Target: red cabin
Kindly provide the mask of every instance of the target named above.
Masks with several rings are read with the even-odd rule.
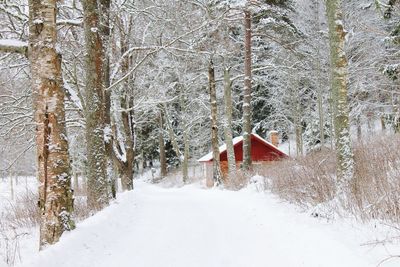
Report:
[[[278,148],[278,132],[271,132],[271,140],[274,144],[270,143],[258,135],[256,134],[251,134],[251,156],[254,170],[255,170],[262,165],[265,165],[272,161],[280,160],[284,158],[290,157],[284,152]],[[204,172],[206,177],[208,186],[212,186],[213,184],[212,176],[213,172],[212,161],[213,163],[213,153],[211,152],[197,160],[203,164]],[[243,137],[241,136],[233,139],[235,157],[237,168],[240,168],[241,164],[243,160]],[[228,171],[227,152],[226,145],[224,144],[219,148],[220,154],[220,161],[221,169],[223,177],[226,177]]]

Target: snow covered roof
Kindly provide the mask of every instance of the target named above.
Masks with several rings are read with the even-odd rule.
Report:
[[[276,147],[271,143],[267,141],[257,134],[256,133],[252,133],[251,135],[263,143],[268,146],[271,146],[285,155],[288,156],[285,152]],[[198,162],[207,162],[212,160],[213,158],[213,153],[212,151],[210,152],[199,159]],[[234,146],[237,144],[242,142],[243,140],[243,136],[238,136],[233,139],[233,144]],[[227,144],[224,144],[219,147],[219,152],[220,154],[226,151],[227,150],[226,145]]]

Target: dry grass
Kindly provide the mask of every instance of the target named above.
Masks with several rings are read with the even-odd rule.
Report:
[[[355,158],[356,164],[354,184],[352,190],[356,212],[364,219],[379,219],[396,222],[400,222],[400,135],[390,135],[359,143],[355,149]]]
[[[236,191],[241,189],[245,187],[249,182],[252,176],[253,176],[256,174],[252,171],[246,171],[239,169],[240,170],[236,170],[234,177],[230,177],[226,179],[224,179],[224,184],[227,189]]]
[[[347,203],[343,203],[337,212],[339,213],[343,211],[363,220],[376,219],[399,223],[400,220],[400,135],[389,135],[375,138],[356,144],[354,150],[355,164],[355,176],[347,197]],[[276,162],[262,172],[265,179],[265,187],[286,200],[304,207],[314,207],[332,201],[335,196],[336,173],[335,164],[335,151],[324,151],[314,152],[306,156],[286,161]]]
[[[38,206],[38,195],[29,190],[28,192],[16,198],[16,201],[8,203],[6,210],[2,215],[1,220],[4,224],[8,225],[8,228],[26,228],[38,226],[40,222],[40,214]],[[85,197],[76,197],[74,201],[74,211],[73,216],[76,221],[81,221],[85,219],[90,216],[91,212],[87,206]]]
[[[40,218],[39,210],[37,205],[38,201],[38,195],[32,191],[28,191],[21,195],[16,197],[15,201],[7,203],[7,207],[2,217],[3,222],[7,222],[8,225],[13,228],[31,227],[35,226],[39,224]]]
[[[86,197],[75,197],[74,202],[74,206],[73,219],[78,222],[83,220],[89,217],[93,214],[93,210],[89,209],[88,205],[87,204]]]
[[[332,151],[319,151],[304,157],[273,163],[261,173],[265,176],[265,187],[280,195],[284,199],[290,202],[303,206],[315,206],[320,203],[327,202],[332,199],[335,193],[335,158]]]
[[[30,230],[25,230],[34,227],[38,227],[40,222],[40,214],[38,206],[38,194],[31,191],[27,191],[16,198],[15,201],[11,201],[5,205],[6,207],[0,215],[0,256],[8,266],[13,266],[21,260],[20,251],[20,246],[21,238],[27,235],[30,235]],[[87,206],[85,197],[77,197],[74,202],[74,219],[77,221],[81,221],[90,216],[91,212]]]
[[[26,231],[25,229],[36,226],[39,224],[40,215],[37,206],[38,195],[28,190],[27,192],[16,197],[15,201],[11,201],[6,204],[6,208],[0,215],[0,255],[4,261],[9,266],[14,266],[17,262],[21,260],[20,251],[20,241],[25,235],[29,235],[29,231]]]
[[[22,229],[16,228],[10,228],[6,221],[0,220],[0,255],[3,261],[9,266],[14,266],[17,262],[21,262],[20,247],[20,239],[29,234]]]

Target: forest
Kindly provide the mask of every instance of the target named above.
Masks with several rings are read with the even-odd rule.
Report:
[[[23,242],[39,243],[32,250],[44,251],[60,241],[65,233],[78,235],[82,230],[79,226],[87,220],[100,217],[124,200],[146,199],[145,192],[156,195],[154,186],[192,190],[195,185],[207,190],[209,199],[230,201],[252,187],[309,213],[312,218],[331,221],[349,218],[360,224],[378,223],[397,236],[400,225],[400,15],[400,0],[44,0],[0,0],[0,265],[11,266],[21,263]],[[383,256],[371,266],[381,266],[399,257],[398,237],[370,238],[373,244],[394,244],[395,253]],[[187,261],[184,266],[247,266],[240,263],[222,264],[211,260],[202,264]],[[368,266],[348,260],[348,266]],[[304,266],[286,264],[277,262],[273,266]],[[161,262],[137,266],[163,266]],[[104,266],[91,262],[78,266]],[[255,259],[252,266],[266,266]],[[268,155],[259,161],[255,155]],[[186,220],[182,218],[173,223],[178,224]]]

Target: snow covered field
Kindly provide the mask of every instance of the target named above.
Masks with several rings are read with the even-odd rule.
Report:
[[[76,230],[63,236],[61,242],[41,252],[29,255],[22,266],[60,267],[121,266],[155,267],[164,266],[179,267],[183,266],[234,267],[270,266],[279,267],[374,267],[390,255],[400,254],[400,246],[376,244],[371,246],[364,244],[396,234],[390,229],[379,225],[363,225],[342,220],[331,222],[313,218],[309,214],[300,212],[297,208],[289,204],[283,203],[273,196],[256,192],[252,189],[246,189],[239,192],[222,191],[217,189],[206,190],[198,184],[175,188],[165,188],[136,180],[136,189],[132,192],[124,193],[109,207],[79,224]],[[380,265],[384,267],[399,267],[400,261],[394,258]]]

